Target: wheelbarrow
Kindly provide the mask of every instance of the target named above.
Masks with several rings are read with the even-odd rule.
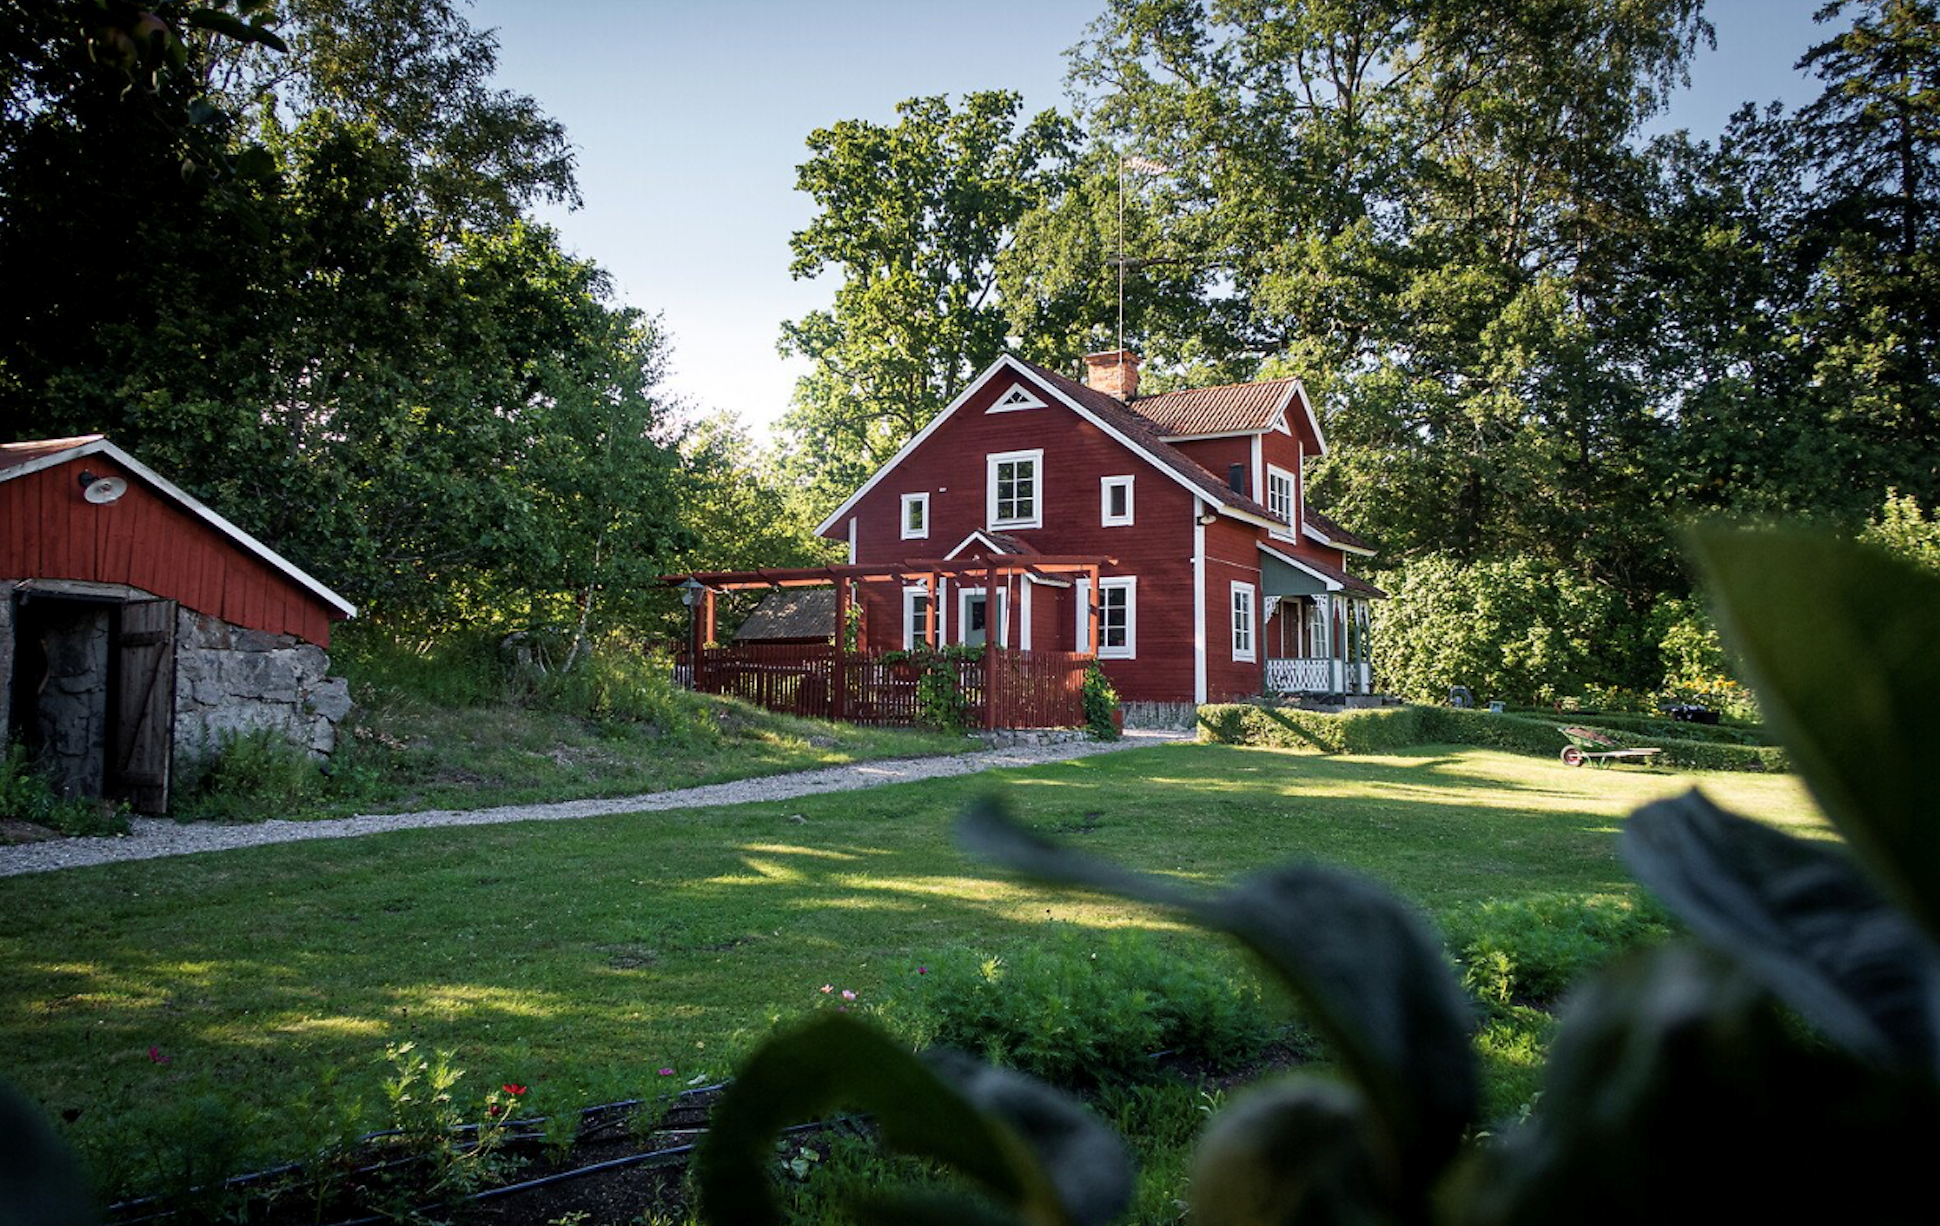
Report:
[[[1607,734],[1596,729],[1576,726],[1559,726],[1558,730],[1571,742],[1560,754],[1562,762],[1570,767],[1579,767],[1590,761],[1607,766],[1612,760],[1629,759],[1639,760],[1646,764],[1664,751],[1660,748],[1624,747]]]

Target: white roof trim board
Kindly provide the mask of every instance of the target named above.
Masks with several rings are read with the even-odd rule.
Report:
[[[975,542],[981,541],[993,554],[1001,556],[1022,556],[1004,548],[1001,544],[990,537],[985,531],[978,529],[968,535],[944,556],[946,560],[955,559]]]
[[[1376,550],[1333,540],[1302,516],[1302,534],[1326,546],[1362,556],[1375,557]]]
[[[1337,580],[1317,571],[1294,556],[1282,552],[1262,543],[1257,543],[1260,552],[1297,569],[1324,584],[1328,592],[1345,591],[1344,585]]]
[[[244,551],[253,555],[347,617],[356,617],[357,609],[341,596],[111,442],[99,436],[84,436],[87,440],[72,448],[52,453],[22,464],[0,469],[0,483],[96,454],[106,455],[226,537]]]
[[[1039,387],[1039,381],[1011,354],[1001,355],[961,393],[908,441],[854,493],[815,528],[817,536],[825,533],[854,507],[874,487],[1001,371],[1008,368],[1019,378]],[[1201,500],[1210,504],[1220,513],[1247,522],[1267,526],[1282,523],[1278,519],[1260,516],[1212,499],[1204,489],[1151,455],[1144,448],[1054,386],[1043,386],[1055,400],[1098,428],[1115,441]]]

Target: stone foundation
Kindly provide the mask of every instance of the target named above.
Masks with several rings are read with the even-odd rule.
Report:
[[[1124,726],[1131,729],[1191,730],[1197,726],[1197,706],[1189,702],[1141,702],[1123,702]]]
[[[976,734],[987,748],[1035,747],[1082,742],[1091,739],[1090,732],[1081,728],[1057,728],[1053,729],[1005,729],[986,731]]]
[[[257,729],[272,729],[321,758],[335,749],[337,725],[352,707],[346,680],[328,677],[329,658],[321,648],[291,636],[244,629],[182,607],[178,612],[176,655],[176,699],[174,745],[178,762],[187,763],[206,757],[227,737]]]

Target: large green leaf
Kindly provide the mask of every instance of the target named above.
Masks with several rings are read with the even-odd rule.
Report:
[[[1940,579],[1884,553],[1827,536],[1796,532],[1751,532],[1709,527],[1694,533],[1694,548],[1712,587],[1724,633],[1743,661],[1766,713],[1820,804],[1871,873],[1933,936],[1940,937],[1940,814],[1928,757],[1940,742]]]
[[[5,1085],[0,1085],[0,1226],[88,1226],[98,1220],[93,1200],[79,1165],[36,1106]]]
[[[961,837],[970,850],[1042,879],[1124,895],[1182,911],[1209,928],[1232,935],[1259,955],[1308,1004],[1311,1015],[1373,1105],[1375,1116],[1388,1131],[1403,1188],[1423,1189],[1445,1163],[1472,1117],[1477,1093],[1469,1041],[1471,1011],[1433,936],[1409,908],[1378,886],[1336,871],[1292,864],[1255,875],[1222,892],[1201,895],[1161,878],[1138,874],[1049,842],[1011,821],[993,801],[976,804],[960,822]]]
[[[1835,1049],[1798,1044],[1759,986],[1706,952],[1680,944],[1611,967],[1572,1000],[1551,1053],[1535,1121],[1476,1154],[1444,1201],[1469,1222],[1495,1224],[1672,1221],[1923,1221],[1931,1216],[1929,1164],[1940,1137],[1940,1098],[1926,1080],[1886,1074],[1854,1063]]]
[[[786,1125],[852,1107],[872,1114],[887,1146],[898,1152],[938,1160],[966,1175],[996,1202],[1039,1226],[1099,1224],[1118,1214],[1131,1194],[1131,1169],[1122,1147],[1104,1125],[1067,1098],[1023,1076],[950,1056],[920,1059],[880,1031],[846,1015],[828,1013],[764,1043],[743,1067],[717,1107],[698,1167],[704,1218],[716,1222],[765,1223],[781,1220],[772,1185],[773,1144]],[[879,1219],[899,1204],[913,1221],[988,1221],[992,1215],[967,1202],[901,1197],[877,1205],[869,1216]]]
[[[1631,817],[1624,834],[1624,852],[1635,873],[1704,939],[1735,958],[1739,965],[1854,1054],[1879,1063],[1914,1067],[1940,1075],[1940,954],[1920,929],[1881,896],[1844,853],[1830,846],[1796,839],[1725,812],[1696,791],[1648,806]]]
[[[1351,1086],[1308,1076],[1297,1076],[1250,1090],[1214,1119],[1197,1149],[1191,1187],[1193,1219],[1199,1226],[1323,1226],[1388,1220],[1392,1216],[1381,1211],[1384,1190],[1393,1183],[1392,1155],[1381,1151],[1382,1138],[1370,1117],[1364,1097]]]

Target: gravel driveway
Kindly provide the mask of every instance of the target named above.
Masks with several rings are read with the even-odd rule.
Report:
[[[180,823],[166,819],[135,817],[129,835],[117,838],[76,838],[0,847],[0,876],[315,839],[345,838],[403,829],[582,818],[612,814],[771,801],[1058,761],[1190,739],[1188,732],[1128,731],[1123,740],[989,750],[939,757],[882,760],[628,797],[462,810],[438,810],[309,821],[272,820],[254,824]]]

